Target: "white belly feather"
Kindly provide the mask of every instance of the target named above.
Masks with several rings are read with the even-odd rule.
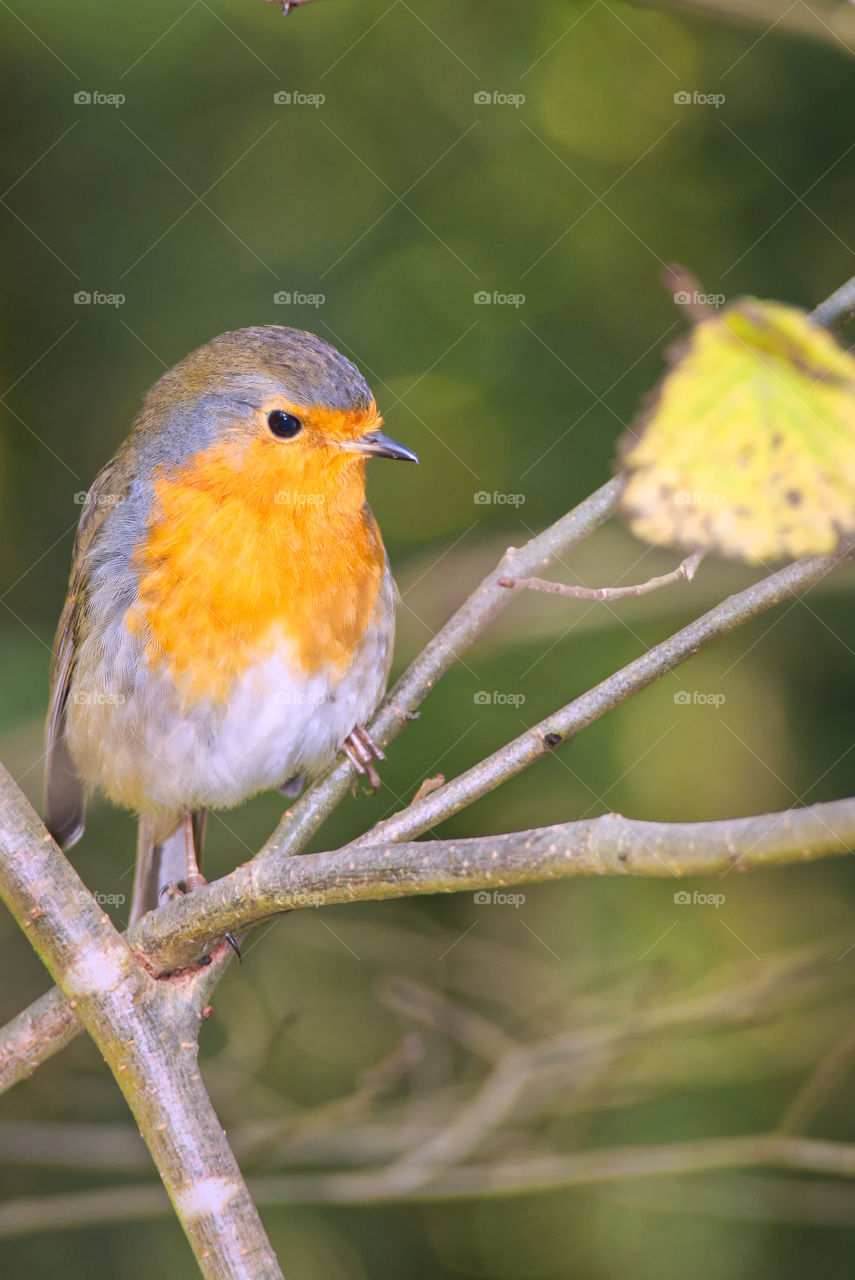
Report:
[[[271,656],[247,668],[237,679],[225,706],[194,705],[181,712],[177,692],[167,671],[152,672],[139,652],[139,642],[124,629],[97,640],[90,634],[83,643],[100,645],[100,663],[77,663],[77,671],[98,669],[98,686],[73,675],[68,705],[67,738],[76,769],[90,788],[103,790],[115,803],[155,816],[158,812],[231,807],[257,791],[275,788],[298,774],[315,775],[331,762],[347,735],[370,718],[385,690],[394,639],[394,584],[387,569],[374,619],[344,674],[329,670],[307,675],[301,671],[290,643],[282,639]]]

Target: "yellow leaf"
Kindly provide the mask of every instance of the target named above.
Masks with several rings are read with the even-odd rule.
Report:
[[[619,446],[627,478],[621,506],[634,534],[645,540],[689,551],[703,549],[753,562],[831,553],[842,535],[855,532],[855,360],[826,330],[812,323],[803,310],[745,297],[696,325],[686,342],[674,353],[673,365],[660,384],[653,401],[625,433]]]

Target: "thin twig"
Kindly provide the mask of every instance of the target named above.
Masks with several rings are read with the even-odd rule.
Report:
[[[636,1146],[615,1146],[563,1155],[545,1155],[464,1166],[437,1172],[430,1182],[404,1190],[385,1171],[279,1174],[250,1178],[249,1185],[256,1202],[263,1205],[395,1203],[402,1200],[425,1201],[463,1200],[493,1195],[531,1195],[565,1187],[604,1185],[644,1179],[694,1174],[713,1169],[780,1168],[849,1177],[855,1175],[855,1144],[760,1133],[741,1136]],[[169,1204],[160,1187],[153,1184],[10,1200],[0,1207],[0,1238],[86,1226],[160,1218],[169,1214]]]
[[[490,860],[490,875],[482,881],[472,869],[461,884],[456,855],[461,842],[411,846],[409,854],[388,848],[388,844],[413,838],[551,752],[559,744],[721,636],[814,583],[848,560],[853,551],[847,546],[837,556],[802,560],[736,594],[462,775],[383,822],[339,852],[307,856],[292,865],[290,840],[281,851],[271,839],[260,856],[218,881],[145,917],[128,936],[154,973],[168,972],[194,961],[211,937],[239,931],[294,906],[317,905],[319,892],[326,902],[375,899],[548,878],[575,873],[570,863],[578,863],[578,853],[570,860],[561,853],[547,871],[535,858],[530,833],[491,838],[480,846],[491,854],[501,841],[506,861]],[[55,1047],[30,1009],[0,1032],[0,1089],[19,1079],[17,1045],[21,1037],[27,1052],[22,1075],[31,1072],[36,1061],[51,1056]],[[814,842],[791,849],[791,858],[827,855],[829,839],[839,842],[841,835],[832,828],[814,832]],[[719,829],[713,862],[723,870],[730,864],[729,829]],[[643,874],[643,858],[632,860],[630,852],[617,869]],[[762,864],[762,851],[746,850],[742,866]],[[49,997],[44,1012],[54,1026],[60,1013]],[[331,785],[339,771],[347,783],[351,767],[339,766],[326,780]],[[321,820],[310,800],[305,823]],[[63,1018],[60,1044],[68,1043],[70,1029]],[[798,810],[774,817],[779,822],[811,810]],[[577,838],[584,829],[581,824],[571,824]]]
[[[674,263],[665,266],[660,274],[663,285],[671,295],[673,301],[690,323],[697,324],[714,317],[717,310],[702,288],[699,279],[683,265]]]
[[[0,771],[0,823],[6,846],[0,868],[0,892],[66,997],[49,996],[3,1034],[7,1061],[14,1059],[13,1036],[19,1036],[22,1075],[53,1050],[43,1042],[48,1025],[66,1043],[78,1018],[92,1036],[126,1095],[205,1275],[248,1279],[281,1274],[241,1175],[198,1074],[197,1036],[201,997],[211,989],[223,964],[173,974],[169,983],[155,980],[198,954],[200,944],[309,901],[349,901],[559,878],[582,873],[688,874],[702,867],[774,865],[851,849],[855,839],[855,800],[727,824],[690,824],[720,830],[693,833],[646,823],[643,836],[618,816],[474,841],[402,843],[492,789],[715,639],[818,580],[853,555],[849,546],[837,556],[800,561],[731,598],[490,757],[336,853],[292,859],[345,793],[353,778],[352,766],[342,762],[292,810],[256,859],[224,880],[145,918],[128,936],[137,954],[118,933],[46,833],[9,775]],[[447,1160],[466,1160],[490,1126],[484,1107],[509,1115],[521,1093],[521,1083],[503,1058],[479,1099],[417,1151],[380,1171],[351,1175],[305,1175],[303,1182],[327,1189],[322,1198],[353,1200],[497,1193],[743,1163],[774,1163],[855,1173],[855,1149],[775,1135],[684,1144],[667,1149],[634,1149],[540,1157],[446,1170]],[[429,690],[508,601],[507,581],[528,579],[598,527],[615,509],[624,481],[618,476],[550,529],[506,556],[399,681],[371,728],[383,746],[401,731]],[[693,555],[672,573],[636,587],[557,591],[601,600],[640,594],[693,574],[699,557]],[[852,310],[846,285],[813,314],[823,324]],[[27,1216],[19,1205],[9,1230]]]
[[[444,674],[512,600],[512,595],[497,585],[499,578],[530,574],[543,569],[586,538],[615,513],[624,484],[624,477],[617,476],[521,548],[510,547],[495,569],[485,577],[459,609],[439,631],[396,683],[368,728],[374,741],[383,748],[399,734]],[[255,858],[259,861],[281,853],[297,854],[349,791],[358,775],[348,761],[340,761],[286,813],[277,828]]]
[[[833,556],[804,558],[732,596],[601,683],[563,707],[427,797],[383,821],[351,844],[348,849],[393,840],[411,839],[448,818],[548,754],[622,702],[736,628],[815,583],[850,560],[855,550],[850,542]]]
[[[598,601],[614,601],[623,598],[641,596],[677,582],[692,580],[705,552],[697,550],[683,560],[678,567],[668,573],[656,576],[642,583],[620,587],[591,588],[554,582],[539,577],[519,578],[500,578],[497,585],[509,589],[527,589],[574,598]]]
[[[797,1092],[789,1104],[776,1127],[778,1132],[806,1132],[811,1122],[849,1073],[855,1058],[855,1027],[850,1027],[823,1057],[807,1080]]]
[[[846,3],[825,4],[814,7],[797,1],[785,8],[778,0],[630,0],[636,6],[648,8],[652,5],[659,8],[681,11],[690,16],[698,15],[758,28],[764,33],[775,32],[820,41],[838,52],[844,51],[855,52],[855,14]]]
[[[810,313],[810,319],[815,323],[825,327],[837,327],[849,319],[855,310],[855,275],[836,290]]]

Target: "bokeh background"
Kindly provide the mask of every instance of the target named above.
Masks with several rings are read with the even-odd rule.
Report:
[[[811,306],[855,271],[855,95],[851,52],[805,4],[754,26],[605,0],[434,0],[323,0],[283,18],[277,6],[242,0],[44,3],[0,6],[3,111],[0,510],[0,756],[38,805],[50,643],[62,603],[80,498],[127,431],[144,389],[187,351],[224,329],[275,322],[313,329],[348,352],[371,380],[390,432],[422,455],[419,470],[376,464],[370,491],[403,595],[396,669],[405,665],[503,552],[558,517],[611,475],[616,443],[684,325],[658,279],[665,262],[685,262],[713,295],[753,294]],[[571,1030],[651,1024],[641,1036],[617,1037],[588,1088],[568,1080],[484,1150],[513,1152],[535,1135],[559,1151],[767,1131],[811,1072],[847,1029],[855,963],[852,866],[848,860],[687,886],[726,897],[721,906],[675,904],[672,882],[591,881],[526,889],[523,905],[477,905],[470,895],[298,912],[256,938],[220,988],[202,1046],[213,1097],[250,1170],[329,1168],[390,1157],[389,1134],[440,1124],[485,1079],[486,1063],[416,1011],[421,998],[453,1002],[523,1044]],[[841,574],[690,663],[443,828],[445,834],[503,831],[610,811],[665,821],[728,817],[843,796],[852,791],[855,630],[852,575]],[[290,1276],[342,1280],[399,1276],[714,1278],[849,1274],[854,1203],[847,1188],[728,1173],[450,1204],[267,1207],[263,1216]],[[333,848],[411,796],[425,776],[457,773],[752,578],[737,566],[707,565],[693,584],[617,608],[522,598],[447,677],[391,752],[380,795],[347,801],[314,844]],[[82,1038],[0,1101],[0,1183],[4,1200],[152,1181],[118,1091]],[[195,1273],[177,1225],[164,1219],[46,1231],[0,1240],[2,1274],[136,1277]],[[74,863],[123,921],[135,840],[131,817],[95,806]],[[566,561],[556,575],[590,584],[637,580],[676,563],[610,525]],[[269,795],[212,822],[209,869],[220,874],[253,851],[276,824],[285,802]],[[47,987],[41,965],[9,920],[0,918],[0,1009],[4,1022]],[[853,1139],[847,1059],[810,1132]],[[365,1073],[397,1049],[377,1124]],[[655,1011],[679,1004],[688,1012],[663,1030]]]

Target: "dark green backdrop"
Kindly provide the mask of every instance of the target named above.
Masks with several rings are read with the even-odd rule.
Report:
[[[0,308],[3,433],[0,442],[0,755],[38,803],[49,648],[62,601],[79,498],[126,432],[142,393],[164,368],[222,329],[277,322],[313,329],[347,350],[371,380],[391,433],[421,453],[420,470],[373,469],[371,495],[403,593],[397,668],[410,659],[504,549],[550,522],[609,477],[618,438],[683,325],[658,279],[665,262],[686,262],[712,294],[769,296],[811,306],[855,270],[852,58],[834,41],[728,26],[616,2],[327,0],[282,19],[276,6],[245,0],[28,5],[0,5],[4,145],[0,162],[5,277]],[[397,1022],[377,995],[380,980],[403,972],[473,1002],[522,1039],[710,989],[798,947],[840,947],[839,985],[764,1034],[663,1044],[647,1070],[666,1085],[651,1102],[605,1093],[601,1115],[557,1133],[557,1145],[669,1140],[766,1128],[843,1024],[841,994],[854,964],[849,862],[728,880],[722,909],[675,907],[671,883],[586,882],[528,890],[524,908],[480,910],[466,897],[300,913],[251,944],[243,969],[226,979],[206,1034],[212,1087],[225,1123],[291,1114],[340,1095],[396,1042]],[[850,792],[855,641],[850,579],[841,576],[795,607],[778,611],[629,703],[550,760],[447,825],[448,832],[498,831],[608,811],[661,819],[729,817]],[[290,1276],[352,1279],[396,1276],[744,1278],[849,1274],[852,1238],[846,1230],[688,1212],[583,1191],[501,1203],[355,1210],[268,1210],[264,1216]],[[439,769],[452,776],[751,577],[738,567],[710,566],[691,587],[617,609],[522,599],[447,678],[391,753],[380,796],[346,803],[315,844],[333,848]],[[3,1275],[192,1275],[193,1266],[176,1226],[166,1221],[0,1241]],[[126,1119],[121,1098],[81,1040],[0,1103],[5,1121],[27,1117],[98,1124]],[[88,884],[103,894],[127,894],[134,831],[128,816],[96,808],[75,860]],[[591,583],[645,576],[675,563],[611,527],[571,558],[562,574]],[[266,796],[213,824],[211,865],[220,872],[247,856],[278,820],[282,799]],[[3,1020],[46,987],[41,966],[9,921],[0,921]],[[4,1197],[105,1185],[119,1175],[6,1163],[0,1173]],[[820,1127],[831,1136],[852,1136],[847,1109],[831,1105]],[[674,703],[684,690],[723,693],[723,705]],[[473,1081],[452,1057],[446,1082]]]

